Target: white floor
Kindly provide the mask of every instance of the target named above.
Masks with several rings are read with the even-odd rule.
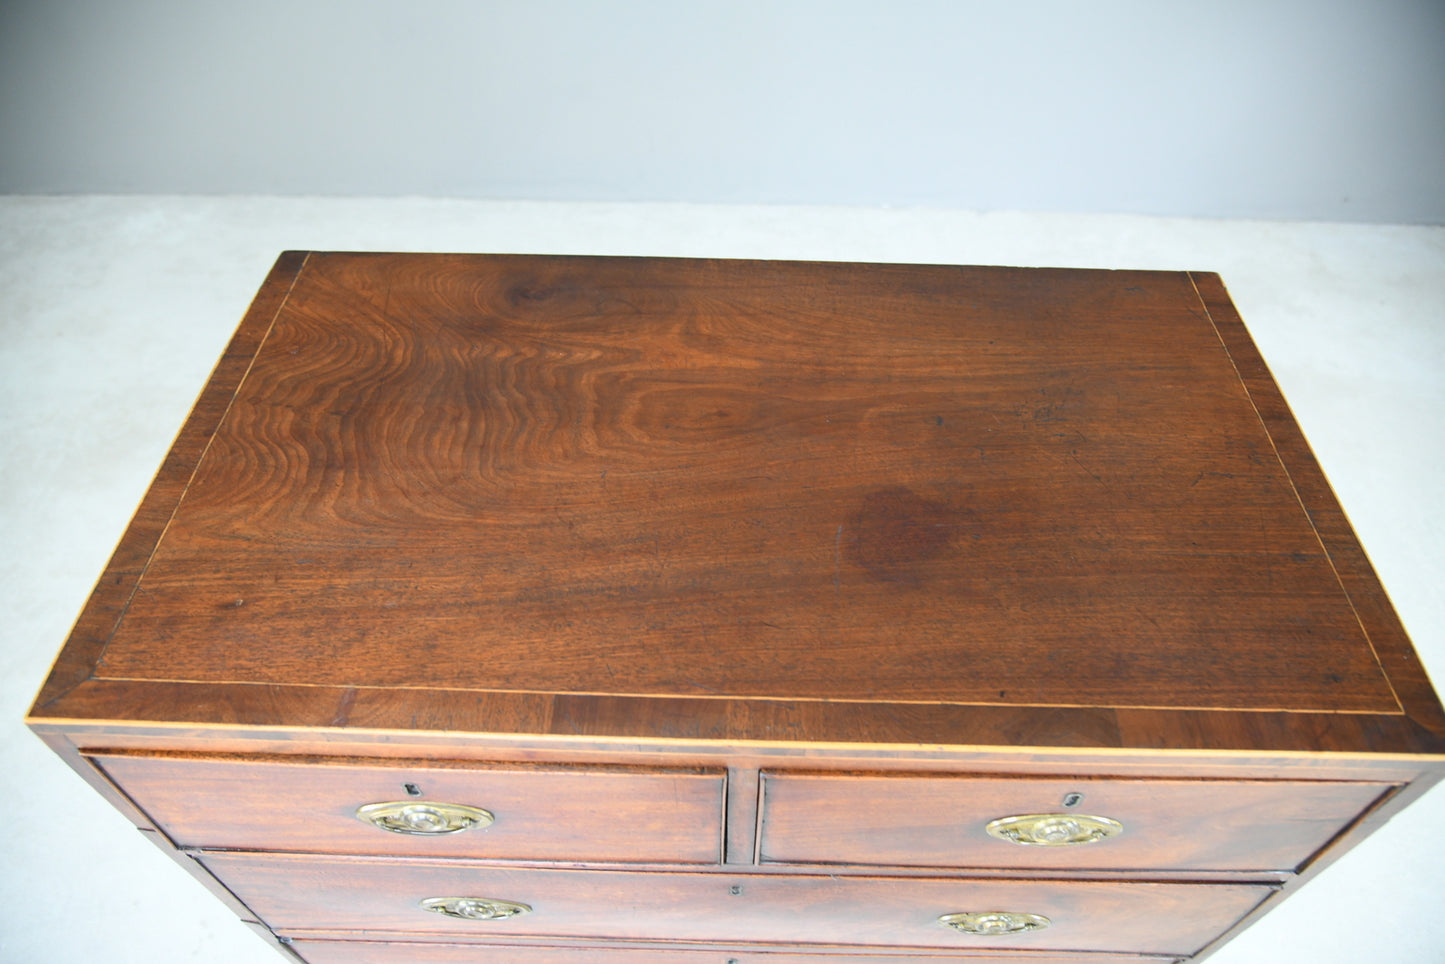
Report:
[[[6,611],[0,623],[0,773],[8,774],[0,847],[0,962],[275,962],[281,960],[62,766],[20,723],[34,692],[220,350],[277,253],[288,248],[630,254],[1217,270],[1221,274],[1293,407],[1437,682],[1445,681],[1445,228],[855,209],[493,203],[410,199],[0,198],[0,583]],[[1445,789],[1437,789],[1213,958],[1217,963],[1440,964],[1445,952]]]

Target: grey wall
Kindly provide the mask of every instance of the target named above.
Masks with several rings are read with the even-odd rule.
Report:
[[[1067,2],[649,2],[445,0],[176,0],[0,0],[0,193],[114,192],[434,195],[500,198],[791,202],[1445,223],[1445,3],[1440,0],[1271,0],[1201,3],[1154,0]]]

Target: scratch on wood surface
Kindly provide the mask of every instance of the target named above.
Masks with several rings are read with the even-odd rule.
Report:
[[[1088,468],[1078,457],[1076,453],[1070,451],[1070,457],[1078,466],[1082,470],[1096,481],[1105,491],[1110,490],[1108,486],[1100,476]]]

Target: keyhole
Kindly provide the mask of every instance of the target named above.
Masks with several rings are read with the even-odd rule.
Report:
[[[1062,802],[1063,807],[1068,808],[1072,808],[1077,806],[1083,801],[1083,793],[1072,792],[1065,795]]]
[[[742,895],[744,889],[739,885],[732,885],[729,889],[730,895],[737,896]]]
[[[422,795],[422,791],[418,784],[408,782],[403,784],[403,787],[405,791],[409,796],[418,797]]]

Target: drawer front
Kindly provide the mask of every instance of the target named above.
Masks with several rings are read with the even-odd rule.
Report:
[[[712,944],[749,943],[849,945],[888,949],[1099,951],[1181,956],[1193,953],[1258,905],[1272,891],[1261,885],[898,878],[588,870],[506,869],[446,862],[206,852],[200,860],[276,932],[297,938],[311,931],[366,933],[461,934],[480,940],[504,940],[508,937],[687,941]],[[435,897],[521,905],[529,911],[498,919],[457,919],[423,909],[422,902]],[[1048,926],[1016,933],[962,933],[939,920],[946,914],[1001,914],[1018,921],[1042,918]]]
[[[94,754],[90,758],[179,846],[355,854],[440,856],[539,860],[717,863],[721,854],[725,781],[723,771],[680,771],[639,768],[566,768],[304,761],[291,762],[186,757]],[[357,817],[360,807],[393,803],[391,821],[418,821],[416,805],[424,805],[421,829],[451,831],[453,823],[436,823],[435,811],[450,813],[439,805],[458,805],[487,814],[459,832],[392,832]]]
[[[771,952],[617,948],[514,947],[492,944],[426,944],[403,942],[366,942],[295,940],[291,946],[308,964],[632,964],[830,964],[841,961],[851,964],[939,964],[962,961],[978,964],[1006,964],[1019,958],[997,952],[897,955]],[[1029,955],[1028,964],[1173,964],[1175,957],[1123,957],[1096,955],[1048,955]]]
[[[761,861],[770,863],[976,868],[1293,872],[1393,787],[1387,784],[1187,780],[1070,780],[903,775],[767,772],[762,775]],[[1015,842],[1010,832],[1035,843]],[[1009,817],[1043,818],[1008,822]]]

